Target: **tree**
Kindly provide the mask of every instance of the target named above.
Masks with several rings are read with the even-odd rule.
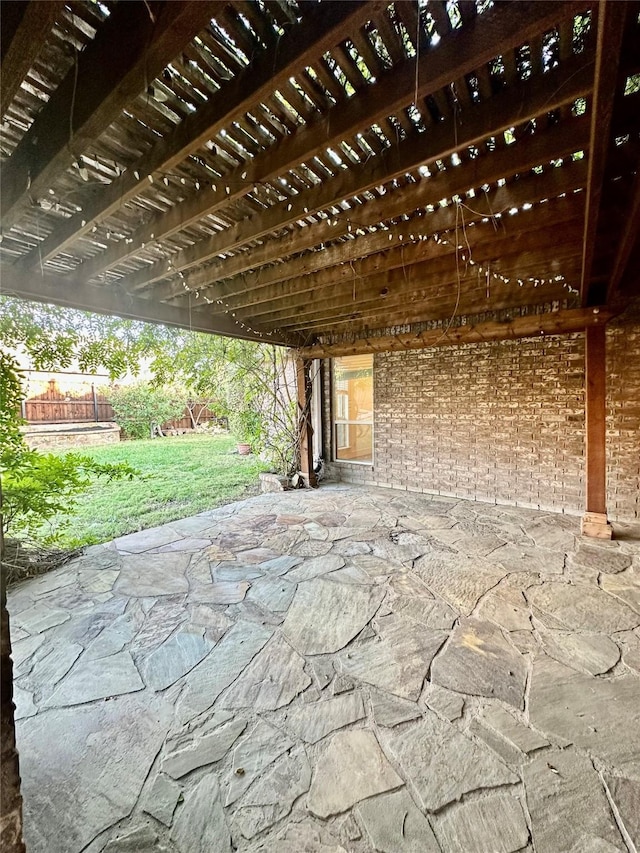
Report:
[[[271,466],[281,474],[289,474],[298,469],[297,418],[293,375],[287,350],[274,346],[101,316],[3,297],[0,297],[0,341],[9,346],[23,345],[38,369],[67,366],[76,358],[82,370],[106,369],[113,379],[129,371],[136,374],[143,356],[151,360],[155,384],[182,383],[193,397],[206,398],[219,416],[228,416],[232,430],[242,440],[249,434],[254,451],[262,453]]]
[[[239,441],[250,443],[278,473],[285,475],[293,473],[298,467],[297,412],[294,390],[295,379],[288,350],[271,345],[188,332],[181,332],[173,341],[173,349],[160,348],[151,365],[156,380],[163,383],[177,376],[196,395],[210,397],[218,414],[228,416],[230,429]]]
[[[161,347],[170,343],[175,332],[164,327],[32,302],[0,295],[0,342],[8,351],[23,347],[37,370],[59,370],[68,368],[76,359],[83,372],[96,372],[103,368],[113,380],[129,372],[137,374],[142,357],[154,354]]]

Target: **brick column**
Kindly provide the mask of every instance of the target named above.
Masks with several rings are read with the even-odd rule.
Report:
[[[607,519],[606,498],[606,332],[605,325],[588,327],[585,331],[585,442],[586,510],[582,520],[582,533],[587,536],[606,539],[612,539],[612,529]]]

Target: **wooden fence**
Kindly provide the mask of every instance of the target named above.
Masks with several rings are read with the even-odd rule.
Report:
[[[96,389],[93,383],[85,393],[74,392],[66,393],[59,388],[55,380],[49,380],[46,391],[26,399],[22,403],[22,417],[30,424],[74,423],[87,422],[108,422],[116,420],[113,408],[105,395]],[[206,404],[196,402],[192,407],[196,423],[201,424],[207,421],[218,420],[216,413],[209,409]],[[189,409],[185,407],[183,418],[163,424],[164,429],[193,429],[193,421],[189,413]]]

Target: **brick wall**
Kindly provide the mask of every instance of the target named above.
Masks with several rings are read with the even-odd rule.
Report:
[[[584,510],[584,335],[571,335],[380,354],[374,358],[374,467],[337,463],[328,464],[328,474],[348,482],[371,484],[579,514]],[[610,517],[615,520],[640,518],[640,312],[636,308],[611,325],[608,336],[608,484]],[[325,416],[325,456],[330,460],[331,431]],[[329,380],[325,382],[325,400],[328,400]]]
[[[607,473],[608,511],[611,519],[640,519],[640,299],[635,304],[607,327]]]

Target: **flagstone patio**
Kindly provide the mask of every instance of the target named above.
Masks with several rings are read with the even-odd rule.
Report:
[[[58,571],[15,587],[9,596],[28,853],[159,851],[222,853],[226,851],[442,853],[602,853],[640,848],[640,527],[617,525],[615,542],[582,541],[577,518],[401,492],[326,486],[318,490],[264,495],[98,546]]]

